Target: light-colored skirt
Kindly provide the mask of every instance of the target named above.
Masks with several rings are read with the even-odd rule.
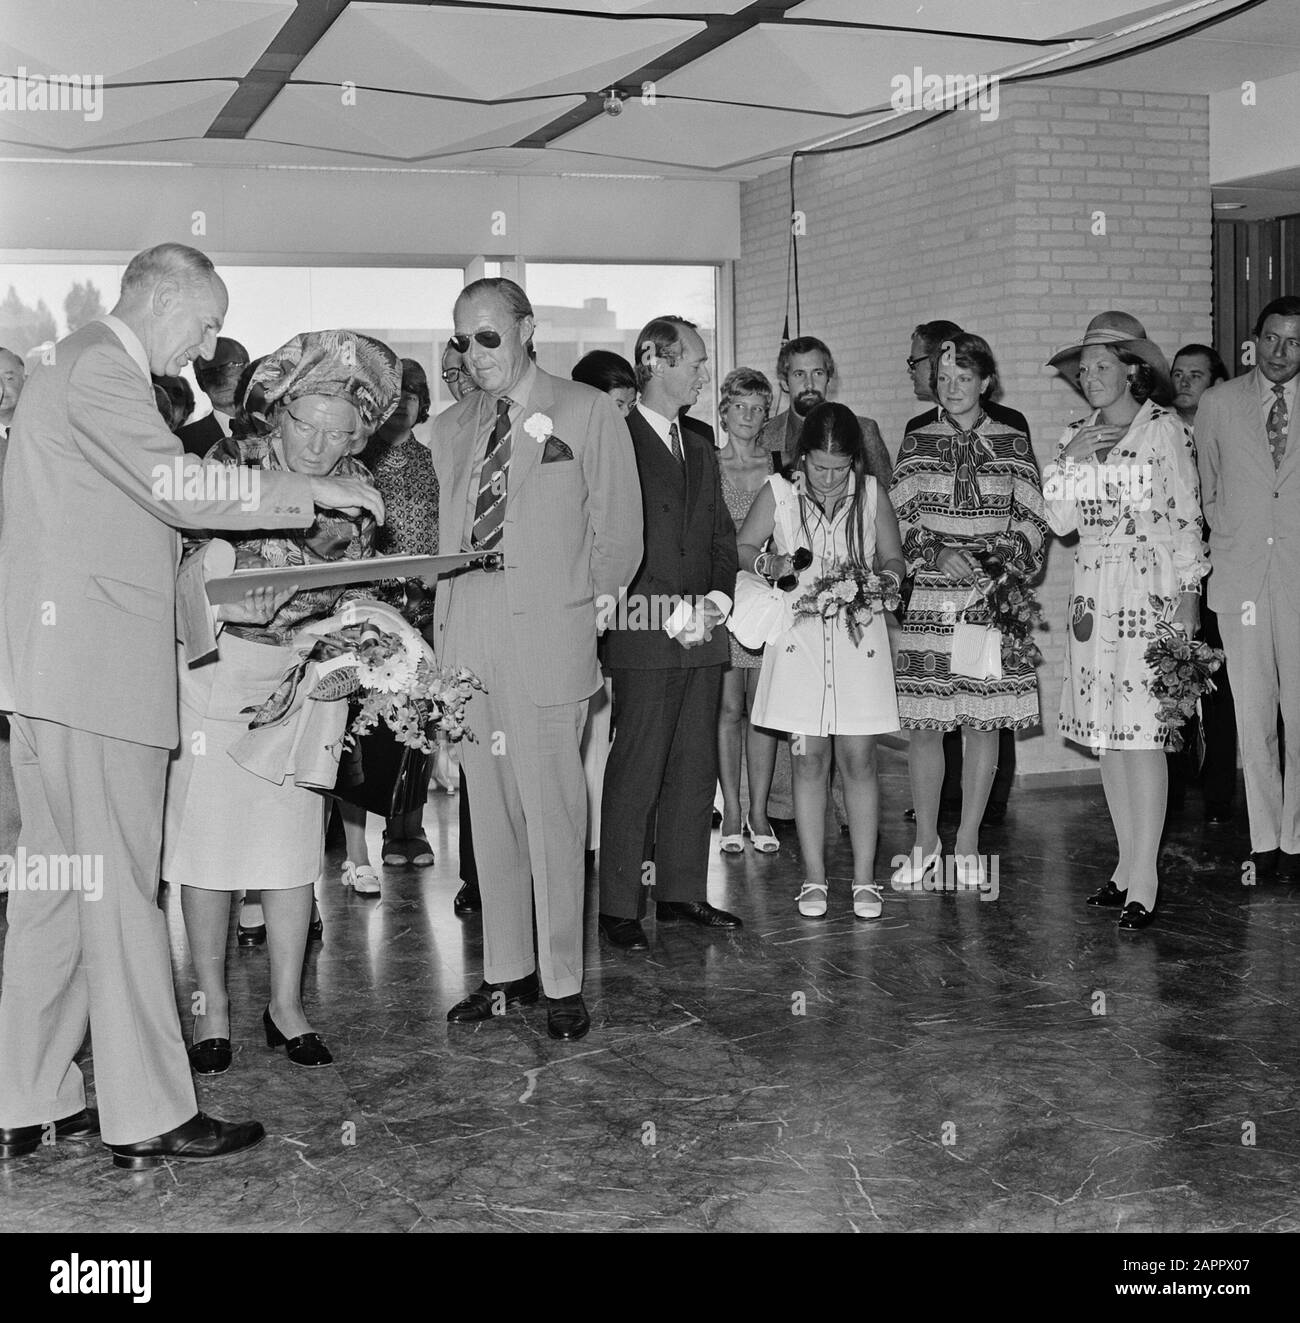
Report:
[[[295,658],[292,649],[251,642],[224,632],[219,639],[219,660],[190,669],[180,660],[180,746],[169,763],[164,831],[162,875],[168,882],[219,891],[274,890],[314,885],[322,874],[326,796],[296,785],[289,777],[280,785],[248,772],[231,758],[228,751],[248,730],[249,715],[241,709],[260,706],[276,687]]]

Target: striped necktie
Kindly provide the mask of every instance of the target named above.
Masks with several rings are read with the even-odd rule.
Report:
[[[1276,383],[1273,388],[1276,398],[1269,412],[1266,422],[1266,430],[1275,468],[1279,467],[1285,455],[1289,422],[1283,386]]]
[[[495,423],[485,452],[476,504],[472,535],[472,547],[477,550],[492,550],[501,541],[506,504],[511,447],[510,399],[503,397],[497,401]]]
[[[672,455],[681,467],[685,468],[685,460],[677,422],[673,421],[670,425],[669,433]]]

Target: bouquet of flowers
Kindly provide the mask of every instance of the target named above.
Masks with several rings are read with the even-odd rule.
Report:
[[[860,569],[848,562],[832,562],[824,574],[818,577],[794,604],[793,610],[796,617],[816,617],[825,620],[841,619],[855,647],[859,646],[866,630],[878,611],[898,611],[900,583],[896,575],[889,571],[879,574]]]
[[[1198,701],[1202,695],[1216,689],[1211,675],[1222,666],[1225,658],[1224,652],[1198,640],[1162,621],[1156,625],[1156,637],[1145,650],[1144,659],[1153,672],[1145,681],[1148,690],[1159,702],[1158,718],[1167,728],[1168,747],[1173,751],[1181,751],[1185,746],[1184,724],[1196,714]]]
[[[975,549],[972,553],[980,565],[986,580],[981,589],[989,611],[989,622],[1001,633],[1001,653],[1004,666],[1037,665],[1042,661],[1042,653],[1032,638],[1033,631],[1046,629],[1041,606],[1024,575],[1007,565],[1001,556],[992,551]]]
[[[316,678],[306,697],[318,700],[352,699],[353,716],[342,741],[347,749],[382,722],[401,744],[424,753],[432,753],[439,733],[452,741],[474,737],[465,724],[465,708],[475,689],[485,689],[480,680],[467,668],[440,668],[424,638],[393,608],[371,601],[358,601],[326,621],[302,630],[297,640],[298,660],[259,709],[245,709],[252,714],[251,729],[280,720],[287,712],[310,665],[316,664]]]

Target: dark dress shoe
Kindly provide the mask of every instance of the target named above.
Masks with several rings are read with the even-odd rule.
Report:
[[[520,979],[503,983],[482,982],[477,990],[451,1008],[447,1015],[448,1023],[465,1024],[482,1022],[492,1019],[498,1013],[515,1006],[535,1003],[541,994],[536,971]]]
[[[988,803],[982,818],[982,825],[998,825],[1004,822],[1007,814],[1007,804],[1003,803],[999,804]]]
[[[47,1128],[44,1124],[19,1127],[0,1127],[0,1159],[20,1157],[31,1153],[41,1146]],[[54,1123],[54,1137],[56,1141],[63,1139],[91,1139],[100,1134],[97,1110],[84,1107],[82,1110]]]
[[[284,1046],[289,1060],[296,1065],[312,1068],[322,1067],[332,1064],[334,1059],[319,1034],[310,1032],[288,1040],[271,1019],[269,1006],[264,1010],[263,1021],[268,1049]]]
[[[1252,852],[1250,858],[1255,868],[1256,881],[1271,881],[1277,878],[1281,852],[1278,848],[1268,851]]]
[[[590,1028],[590,1017],[580,993],[565,997],[548,999],[548,1032],[550,1037],[561,1040],[575,1040],[585,1037]]]
[[[265,1137],[264,1127],[256,1121],[232,1123],[219,1120],[198,1112],[191,1120],[161,1136],[131,1144],[110,1145],[115,1166],[126,1170],[141,1170],[153,1167],[167,1160],[188,1161],[215,1161],[250,1149]]]
[[[657,902],[656,907],[656,919],[661,922],[685,919],[704,927],[727,929],[743,928],[743,921],[736,916],[716,908],[704,901],[692,901],[690,902]]]
[[[598,914],[598,930],[615,946],[628,950],[648,950],[648,941],[638,919]]]
[[[1127,890],[1121,890],[1116,887],[1112,878],[1105,886],[1087,898],[1086,902],[1089,906],[1108,907],[1123,907],[1127,896]]]
[[[197,1074],[210,1075],[224,1074],[230,1067],[232,1062],[231,1039],[218,1037],[203,1040],[192,1045],[188,1050],[188,1056],[191,1067]]]
[[[1233,811],[1231,803],[1207,802],[1205,806],[1204,816],[1206,823],[1218,825],[1231,822],[1233,818]]]
[[[1134,931],[1146,928],[1153,920],[1153,913],[1140,903],[1135,901],[1125,905],[1117,925],[1121,930]]]
[[[251,927],[246,927],[241,924],[237,926],[237,945],[241,948],[249,948],[264,945],[266,941],[266,928],[265,923]]]
[[[464,883],[456,895],[453,902],[453,911],[458,916],[481,913],[482,906],[480,892],[478,886],[468,883]]]
[[[1278,881],[1293,882],[1300,880],[1300,855],[1284,851],[1279,851],[1277,874]]]

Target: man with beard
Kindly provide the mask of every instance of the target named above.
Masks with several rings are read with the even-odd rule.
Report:
[[[760,437],[761,446],[776,453],[776,465],[783,468],[792,462],[804,419],[812,409],[825,400],[837,372],[833,356],[824,342],[812,336],[801,336],[784,344],[779,353],[776,368],[777,379],[790,398],[790,408],[768,420]],[[869,417],[857,416],[865,438],[869,472],[887,491],[892,478],[892,464],[876,422]]]

